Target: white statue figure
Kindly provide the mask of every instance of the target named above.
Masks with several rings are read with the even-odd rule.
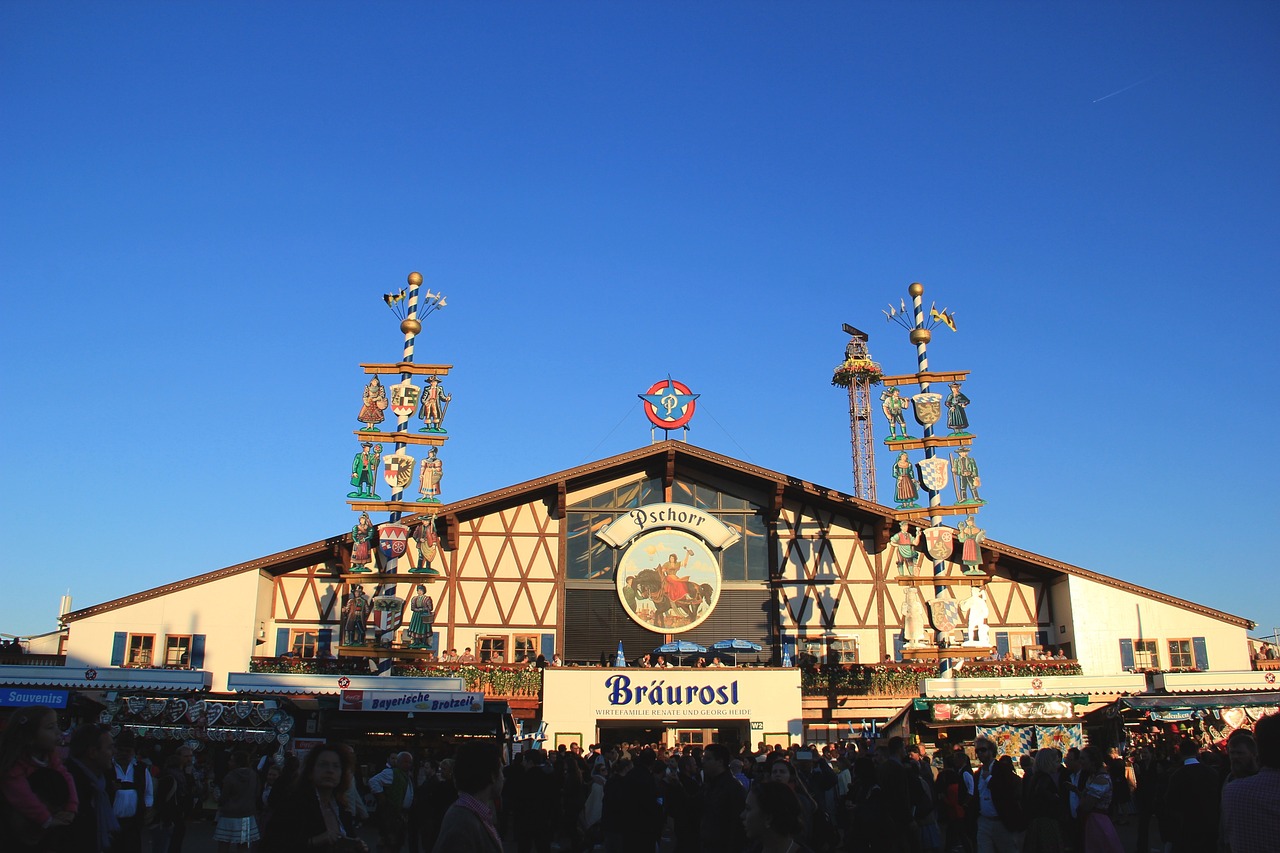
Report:
[[[925,645],[925,626],[924,611],[919,593],[916,589],[909,587],[904,592],[903,636],[906,647],[915,648]]]
[[[963,645],[973,647],[990,647],[988,621],[989,609],[983,588],[974,586],[967,604],[967,623],[966,640]]]

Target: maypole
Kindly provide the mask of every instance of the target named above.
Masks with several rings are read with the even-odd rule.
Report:
[[[931,372],[927,353],[933,329],[940,325],[956,330],[954,312],[931,305],[926,314],[923,284],[910,284],[911,309],[903,302],[884,311],[887,319],[903,327],[916,351],[916,373],[883,377],[882,409],[889,422],[890,436],[884,442],[896,455],[893,466],[896,530],[889,539],[890,550],[904,594],[902,608],[904,657],[940,660],[990,654],[985,587],[989,575],[979,546],[985,535],[972,518],[985,503],[977,494],[980,484],[976,462],[969,455],[974,436],[968,431],[968,397],[960,390],[968,371]],[[933,597],[928,603],[929,618],[937,632],[931,643],[926,636],[925,605],[920,588],[933,587]],[[917,548],[920,531],[924,534],[926,555],[932,559],[932,573],[923,575],[916,570],[923,556]],[[908,436],[905,415],[908,407],[923,430],[922,437]],[[945,516],[967,515],[957,530],[942,524]],[[953,587],[971,586],[971,596],[963,601],[956,598]],[[954,485],[955,499],[948,505],[942,496],[948,485]],[[904,399],[901,387],[918,385],[920,392]],[[948,434],[934,432],[945,411]],[[909,452],[923,450],[923,460],[913,464]],[[927,505],[922,508],[918,502],[921,487],[928,493]],[[932,390],[934,384],[950,389],[945,396]],[[937,451],[952,448],[946,458]],[[928,518],[928,528],[917,523]]]
[[[439,381],[453,366],[415,363],[415,343],[425,317],[446,305],[445,296],[426,290],[426,299],[420,302],[421,273],[413,272],[408,277],[409,288],[382,297],[399,319],[403,337],[402,361],[394,364],[361,364],[365,373],[374,376],[365,387],[359,421],[366,426],[355,432],[362,446],[353,463],[351,483],[357,489],[347,495],[352,510],[362,513],[352,533],[351,565],[343,575],[347,592],[342,612],[342,638],[338,654],[373,658],[379,674],[390,674],[393,649],[398,657],[430,654],[434,643],[434,604],[425,586],[441,574],[433,565],[441,552],[436,520],[443,466],[438,454],[448,437],[440,422],[451,396],[444,393]],[[407,581],[397,568],[402,558],[412,559],[409,597],[410,618],[408,643],[396,641],[403,624],[406,599],[398,594],[398,585]],[[412,482],[417,469],[422,495],[417,502],[404,501],[404,491]],[[392,495],[384,502],[374,491],[379,466]],[[396,417],[395,433],[383,434],[378,425],[385,421],[387,407]],[[414,433],[409,430],[410,419],[420,407],[426,427]],[[379,376],[399,374],[388,401]],[[428,446],[428,455],[420,463],[406,451],[410,445]],[[369,512],[389,512],[389,520],[375,528]],[[412,531],[403,518],[427,509]],[[427,390],[413,384],[414,375],[429,377]],[[381,439],[394,443],[394,452],[383,457]],[[371,599],[364,594],[363,583],[371,581],[376,591]],[[368,644],[369,618],[374,622],[372,647]]]

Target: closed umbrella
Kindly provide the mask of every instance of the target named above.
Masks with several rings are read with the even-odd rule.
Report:
[[[627,665],[624,653],[623,642],[619,641],[616,654],[615,665],[617,667],[626,667]]]

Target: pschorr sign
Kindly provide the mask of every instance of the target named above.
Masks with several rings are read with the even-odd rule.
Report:
[[[340,700],[340,711],[371,711],[409,713],[481,713],[484,707],[483,693],[477,692],[381,690],[342,690]]]

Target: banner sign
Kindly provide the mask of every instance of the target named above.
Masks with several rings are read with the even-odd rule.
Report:
[[[66,708],[68,701],[68,692],[64,690],[44,690],[24,688],[5,688],[0,691],[0,707],[18,707],[34,705],[52,708]]]
[[[411,713],[481,713],[484,707],[483,694],[479,692],[390,690],[341,690],[340,711],[369,711]]]
[[[683,529],[699,536],[713,548],[722,550],[740,539],[740,534],[709,513],[688,505],[669,503],[649,505],[632,510],[620,516],[612,523],[595,535],[611,547],[620,547],[642,532],[671,528]]]

